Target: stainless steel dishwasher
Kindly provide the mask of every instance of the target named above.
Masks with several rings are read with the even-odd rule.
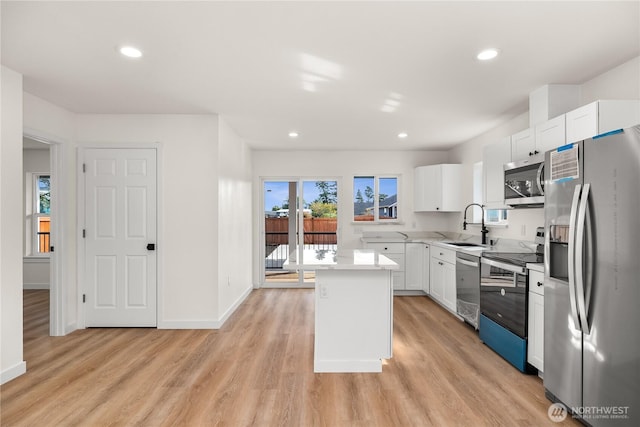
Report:
[[[480,306],[480,258],[477,256],[469,255],[461,252],[457,252],[456,257],[456,311],[466,322],[470,324],[478,330]]]

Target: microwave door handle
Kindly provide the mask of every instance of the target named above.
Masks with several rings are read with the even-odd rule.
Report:
[[[589,328],[585,301],[584,268],[583,258],[586,212],[590,188],[590,184],[584,184],[578,212],[576,236],[575,255],[575,275],[576,293],[579,316],[583,333],[589,334]]]
[[[578,318],[575,282],[576,242],[576,230],[577,214],[581,190],[581,185],[577,184],[574,191],[571,207],[569,225],[568,248],[568,283],[570,300],[571,316],[573,320],[575,328],[581,330],[581,326]]]
[[[544,191],[542,179],[543,174],[544,170],[544,163],[541,163],[538,168],[536,176],[536,184],[539,191],[540,195],[544,196]]]

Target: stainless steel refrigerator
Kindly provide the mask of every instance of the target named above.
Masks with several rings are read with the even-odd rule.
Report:
[[[544,386],[548,399],[563,404],[592,426],[640,426],[640,125],[606,134],[547,152],[545,158],[545,208]]]

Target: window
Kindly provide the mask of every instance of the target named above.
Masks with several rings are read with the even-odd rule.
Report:
[[[483,198],[483,166],[482,162],[476,162],[473,167],[473,202],[476,203],[482,204]],[[484,220],[486,225],[507,225],[507,214],[508,210],[504,209],[485,209],[485,216]],[[473,206],[473,214],[472,218],[474,223],[481,223],[481,210],[478,206]]]
[[[48,254],[50,251],[50,201],[51,197],[50,184],[51,179],[50,175],[38,174],[34,174],[34,212],[33,217],[34,233],[33,254],[36,255]]]
[[[354,181],[354,221],[383,222],[398,222],[398,176],[355,176]]]

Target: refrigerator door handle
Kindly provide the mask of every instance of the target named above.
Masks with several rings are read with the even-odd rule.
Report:
[[[590,188],[590,184],[584,184],[578,212],[576,236],[575,255],[575,273],[576,295],[579,317],[581,324],[582,333],[589,334],[589,329],[585,297],[586,299],[584,280],[584,264],[583,260],[586,212]]]
[[[578,316],[575,278],[576,246],[576,230],[577,214],[582,186],[577,184],[574,191],[571,207],[569,225],[568,248],[568,283],[570,300],[571,316],[573,320],[575,328],[581,330],[581,325]]]

